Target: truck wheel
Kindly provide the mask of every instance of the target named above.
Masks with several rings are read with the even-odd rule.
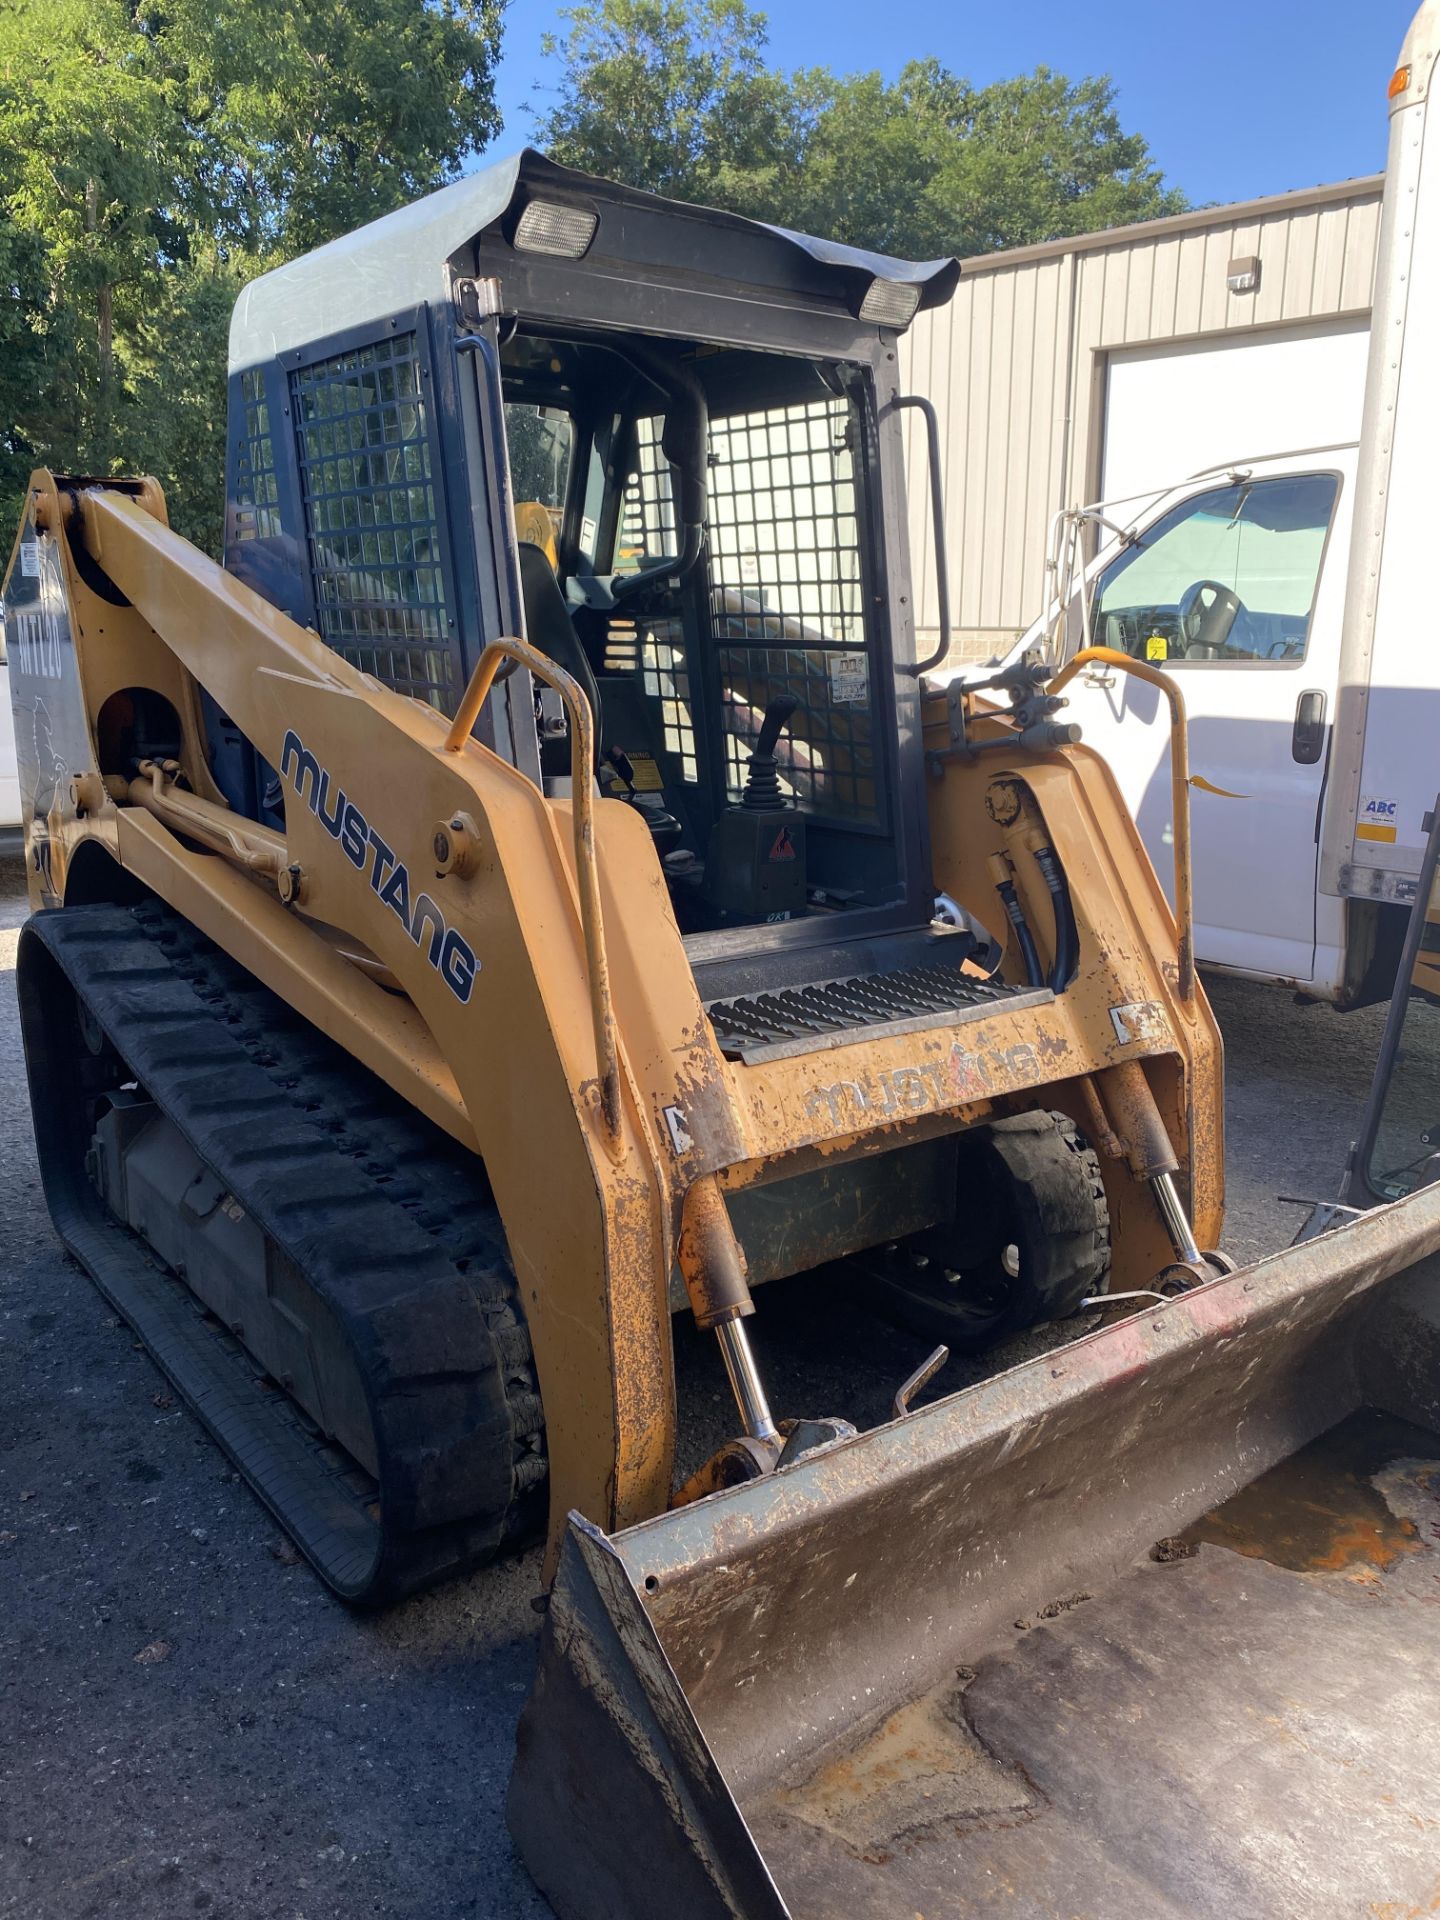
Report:
[[[961,1352],[978,1352],[1032,1326],[1073,1314],[1084,1298],[1105,1292],[1110,1270],[1109,1214],[1098,1158],[1073,1122],[1063,1113],[1038,1111],[998,1119],[964,1136],[959,1143],[956,1216],[952,1223],[928,1229],[863,1262],[863,1268],[900,1319]]]

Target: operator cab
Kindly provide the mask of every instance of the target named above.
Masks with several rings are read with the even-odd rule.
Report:
[[[918,307],[948,298],[958,269],[952,260],[917,267],[596,181],[525,153],[252,283],[232,324],[226,565],[376,679],[451,714],[487,641],[519,631],[576,683],[594,711],[598,791],[644,819],[706,998],[924,966],[938,940],[952,966],[966,934],[935,929],[905,519],[897,341]],[[523,668],[502,675],[475,733],[557,798],[570,790],[570,741],[563,697]],[[279,782],[212,711],[212,766],[231,803],[259,819],[278,819]]]

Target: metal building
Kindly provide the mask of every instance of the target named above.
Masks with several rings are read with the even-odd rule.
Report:
[[[907,386],[932,398],[941,416],[955,657],[982,658],[1007,645],[1042,608],[1049,522],[1066,505],[1151,491],[1217,462],[1353,440],[1358,436],[1382,181],[1377,175],[967,260],[952,303],[919,315],[900,348]],[[922,441],[912,440],[908,480],[921,638],[938,630]]]

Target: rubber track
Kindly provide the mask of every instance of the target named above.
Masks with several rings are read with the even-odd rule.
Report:
[[[546,1512],[543,1419],[527,1331],[499,1220],[479,1163],[167,908],[152,903],[70,908],[34,915],[22,933],[17,976],[37,1138],[48,1202],[59,1233],[330,1585],[347,1601],[379,1603],[484,1561],[538,1533]],[[84,1000],[131,1074],[302,1274],[338,1321],[367,1393],[379,1462],[379,1485],[324,1437],[132,1231],[109,1215],[83,1169],[103,1066],[82,1044],[68,983]]]

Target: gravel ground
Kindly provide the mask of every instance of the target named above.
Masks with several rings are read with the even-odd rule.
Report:
[[[14,997],[14,948],[26,906],[19,862],[0,862],[0,1239],[6,1283],[0,1297],[0,1789],[0,1913],[42,1920],[124,1915],[126,1920],[350,1920],[549,1915],[510,1850],[502,1813],[516,1718],[531,1680],[539,1558],[534,1552],[369,1619],[348,1613],[326,1595],[86,1280],[61,1253],[48,1225],[34,1164]],[[1302,1215],[1275,1194],[1334,1195],[1374,1060],[1381,1010],[1341,1017],[1249,983],[1216,982],[1211,993],[1227,1040],[1229,1250],[1243,1260],[1286,1244]],[[831,1315],[815,1287],[787,1284],[766,1292],[762,1350],[782,1399],[787,1380],[804,1379],[807,1407],[872,1421],[916,1356],[916,1341],[875,1323]],[[684,1402],[701,1410],[686,1451],[699,1451],[726,1426],[725,1390],[710,1343],[679,1333],[679,1369]]]

